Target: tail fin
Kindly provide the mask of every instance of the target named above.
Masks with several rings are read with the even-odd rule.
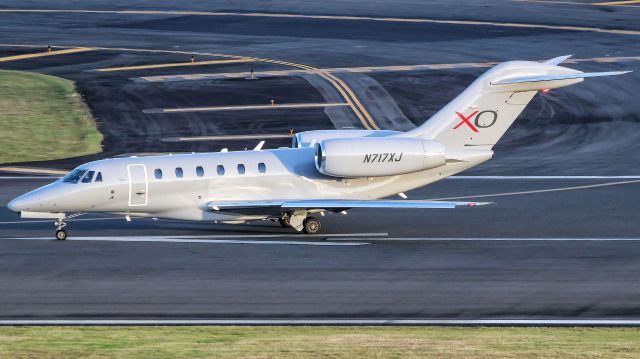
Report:
[[[486,72],[472,83],[469,87],[421,126],[402,135],[429,139],[450,146],[476,146],[489,149],[494,146],[524,109],[538,91],[567,86],[581,82],[583,78],[624,74],[631,71],[587,73],[557,65],[569,57],[561,56],[542,63],[526,61],[512,61],[499,64]]]

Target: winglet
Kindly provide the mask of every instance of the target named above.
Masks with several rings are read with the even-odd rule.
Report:
[[[557,65],[565,61],[574,55],[563,55],[565,56],[560,56],[547,60],[543,62],[544,64],[553,65]]]

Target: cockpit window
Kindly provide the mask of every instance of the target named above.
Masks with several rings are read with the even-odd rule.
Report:
[[[102,182],[103,180],[102,181],[102,176],[101,172],[98,172],[97,174],[94,182]]]
[[[95,173],[95,171],[90,171],[82,178],[81,182],[84,183],[91,183],[92,180]]]
[[[63,178],[63,182],[72,183],[77,183],[80,179],[87,171],[88,170],[82,169],[75,169]]]

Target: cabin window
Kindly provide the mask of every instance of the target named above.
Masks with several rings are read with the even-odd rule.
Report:
[[[155,169],[154,174],[156,179],[162,179],[163,174],[161,169]]]
[[[95,173],[95,171],[90,171],[82,178],[81,182],[84,183],[90,183],[92,180]]]
[[[98,172],[97,174],[94,182],[101,182],[103,181],[101,172]]]
[[[259,163],[258,165],[258,169],[259,173],[265,173],[266,171],[266,167],[265,163]]]
[[[241,174],[245,174],[245,168],[244,164],[238,164],[237,169],[238,173]]]
[[[198,177],[203,177],[204,175],[204,170],[202,166],[198,166],[197,168],[196,166],[196,173]]]
[[[217,173],[219,176],[223,176],[225,174],[225,170],[224,166],[220,165],[218,165],[217,168]]]
[[[87,171],[88,170],[80,169],[76,169],[71,172],[63,178],[63,182],[72,183],[77,183],[80,179]]]
[[[183,176],[183,169],[181,167],[177,167],[175,170],[175,174],[177,178],[182,178]]]

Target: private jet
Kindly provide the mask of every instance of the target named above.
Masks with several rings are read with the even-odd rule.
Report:
[[[338,213],[357,208],[406,209],[446,209],[487,204],[482,202],[433,201],[406,199],[405,192],[440,180],[478,165],[492,158],[494,146],[537,93],[578,83],[586,78],[624,74],[630,71],[586,73],[558,65],[570,57],[562,56],[544,62],[511,61],[498,64],[484,73],[459,95],[420,126],[407,132],[383,130],[323,130],[302,132],[293,135],[291,148],[262,149],[262,141],[254,150],[150,156],[136,156],[104,159],[83,164],[55,182],[22,195],[9,203],[8,208],[26,218],[48,218],[55,222],[57,240],[67,239],[66,220],[81,214],[95,212],[122,215],[128,220],[139,217],[231,223],[265,220],[278,221],[280,225],[314,235],[321,230],[321,221],[311,214]],[[405,199],[385,199],[396,194]]]

